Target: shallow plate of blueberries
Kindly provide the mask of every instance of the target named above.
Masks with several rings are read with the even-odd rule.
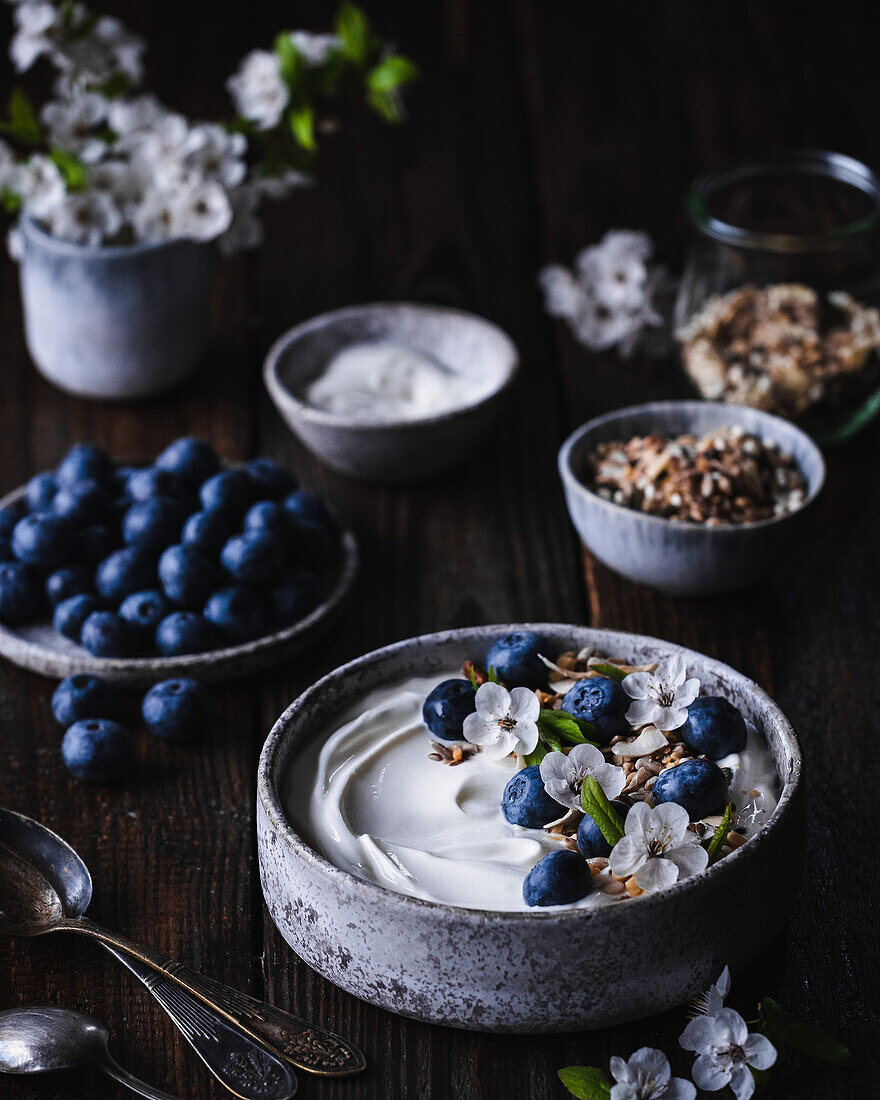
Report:
[[[320,497],[299,487],[295,477],[271,458],[257,458],[239,465],[224,464],[206,441],[188,437],[173,441],[148,467],[120,464],[91,444],[74,445],[55,469],[38,473],[26,484],[0,500],[0,655],[20,666],[56,678],[90,672],[110,680],[138,684],[180,674],[211,681],[249,674],[303,649],[340,614],[359,568],[357,544]]]

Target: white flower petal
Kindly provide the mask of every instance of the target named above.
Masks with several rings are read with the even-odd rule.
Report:
[[[628,723],[636,729],[652,723],[660,727],[657,720],[661,710],[653,699],[636,699],[630,705],[625,716]]]
[[[475,695],[476,709],[477,714],[485,720],[497,721],[499,717],[504,717],[510,712],[511,696],[507,689],[499,684],[488,682],[479,687]]]
[[[514,687],[510,693],[510,714],[517,722],[524,721],[536,722],[541,710],[541,703],[533,690],[523,687]]]
[[[698,1052],[710,1049],[715,1040],[716,1030],[714,1023],[714,1017],[698,1016],[688,1022],[678,1041],[684,1050]]]
[[[665,1091],[661,1094],[662,1100],[693,1100],[696,1096],[696,1088],[690,1081],[680,1078],[672,1077],[666,1087]]]
[[[695,837],[696,842],[669,849],[664,854],[664,858],[678,867],[681,877],[686,877],[703,871],[708,863],[708,853],[701,845],[694,834],[689,834]]]
[[[596,780],[608,799],[612,800],[619,796],[622,791],[626,781],[626,777],[621,767],[604,762],[592,768],[591,773]]]
[[[732,1068],[729,1084],[736,1100],[748,1100],[752,1097],[755,1087],[755,1081],[753,1076],[746,1065],[738,1064]]]
[[[675,863],[665,858],[649,858],[635,873],[636,884],[647,892],[654,892],[668,887],[674,884],[679,878],[679,870]]]
[[[649,811],[651,824],[661,829],[668,831],[671,840],[680,842],[685,836],[689,822],[689,816],[686,810],[676,802],[663,803]],[[632,810],[627,819],[631,816]]]
[[[648,858],[647,848],[639,840],[631,836],[624,836],[612,849],[610,860],[610,867],[611,873],[620,878],[625,878],[634,873],[645,864]]]
[[[707,1091],[719,1091],[729,1083],[731,1078],[731,1068],[718,1062],[710,1054],[700,1054],[695,1061],[691,1071],[694,1082],[698,1088]]]
[[[612,1076],[615,1082],[630,1085],[635,1083],[634,1075],[630,1070],[627,1061],[621,1057],[617,1056],[611,1056],[609,1064],[609,1068]]]
[[[516,743],[512,750],[520,755],[527,755],[533,752],[537,746],[539,738],[539,731],[536,723],[528,720],[518,720],[514,731]]]
[[[743,1046],[748,1039],[748,1030],[746,1022],[740,1014],[731,1008],[723,1008],[714,1018],[718,1031],[722,1034],[726,1033],[729,1041],[726,1045]]]
[[[762,1035],[750,1032],[746,1041],[742,1045],[746,1060],[748,1064],[759,1070],[769,1069],[777,1060],[777,1052],[775,1047],[769,1039]]]
[[[629,673],[622,681],[622,686],[627,695],[631,698],[636,699],[645,699],[649,698],[653,674],[645,672]]]

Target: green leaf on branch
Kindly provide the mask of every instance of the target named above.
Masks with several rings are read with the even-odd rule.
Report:
[[[296,91],[301,83],[306,69],[303,56],[293,43],[290,32],[286,31],[278,34],[274,41],[274,51],[279,60],[279,66],[282,77],[292,92]]]
[[[593,733],[595,728],[592,724],[578,719],[566,711],[543,708],[540,713],[537,722],[539,733],[543,737],[546,732],[551,732],[570,744],[596,744],[586,737],[584,733]]]
[[[61,173],[68,191],[84,191],[88,184],[88,178],[86,170],[81,161],[72,154],[59,148],[53,148],[48,155]]]
[[[625,836],[623,825],[619,816],[612,806],[597,780],[592,775],[588,775],[585,779],[581,789],[581,804],[584,810],[592,819],[599,829],[607,843],[613,847]]]
[[[595,1067],[575,1066],[569,1066],[558,1071],[559,1078],[568,1091],[579,1100],[607,1100],[611,1092],[611,1081],[603,1071]]]
[[[813,1060],[842,1067],[849,1066],[852,1062],[852,1055],[848,1048],[835,1037],[814,1025],[804,1022],[788,1020],[779,1004],[771,998],[765,997],[761,1004],[765,1035],[778,1047],[785,1046]]]
[[[589,667],[591,671],[595,671],[601,675],[621,682],[628,674],[616,666],[605,662],[591,663]]]
[[[38,143],[42,137],[42,131],[31,100],[21,88],[15,87],[11,93],[8,104],[8,120],[3,122],[0,126],[0,132],[4,132],[29,143]]]
[[[301,147],[309,152],[314,152],[317,147],[315,136],[315,122],[314,109],[309,104],[304,106],[292,108],[288,115],[290,128],[293,137]]]
[[[22,206],[22,199],[20,195],[6,187],[0,188],[0,205],[5,212],[11,214],[15,214],[19,212]]]
[[[373,90],[367,90],[367,100],[371,108],[388,124],[397,125],[404,121],[404,112],[399,97],[396,92],[381,92]]]
[[[368,73],[367,80],[367,87],[371,92],[382,93],[392,92],[402,86],[415,80],[419,75],[419,69],[413,61],[401,55],[392,55],[385,58]]]
[[[348,60],[360,67],[364,67],[367,63],[374,46],[374,35],[367,15],[361,8],[348,0],[344,0],[337,13],[335,26],[336,32],[341,42],[341,51]]]
[[[725,809],[723,817],[721,822],[714,833],[708,847],[708,854],[710,863],[714,860],[724,843],[731,824],[733,809],[733,805],[729,802]]]

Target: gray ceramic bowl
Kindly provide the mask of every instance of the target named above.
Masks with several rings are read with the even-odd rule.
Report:
[[[501,397],[514,378],[518,365],[518,351],[509,337],[495,325],[475,315],[451,308],[407,303],[378,303],[348,307],[316,317],[288,331],[271,348],[264,367],[264,380],[270,396],[291,430],[320,460],[338,472],[359,479],[394,482],[419,480],[436,474],[462,460],[498,415]],[[479,396],[474,403],[434,417],[396,423],[368,424],[313,407],[303,398],[307,385],[317,378],[335,354],[352,343],[385,341],[405,345],[432,357],[451,372],[468,377]]]
[[[293,951],[326,978],[370,1003],[420,1020],[483,1031],[530,1033],[596,1028],[644,1017],[684,1003],[715,979],[726,963],[736,970],[770,942],[782,927],[799,885],[802,859],[801,757],[793,730],[778,706],[755,683],[719,662],[654,638],[562,624],[531,624],[553,652],[590,645],[643,663],[680,651],[707,693],[720,693],[735,703],[767,740],[780,778],[780,802],[757,836],[704,872],[656,894],[598,909],[519,913],[486,912],[421,901],[389,891],[332,866],[301,836],[277,794],[298,752],[310,739],[321,736],[338,714],[374,688],[412,675],[443,671],[484,655],[494,638],[522,626],[506,624],[446,631],[395,643],[336,669],[307,690],[282,714],[265,743],[258,770],[258,849],[263,891],[272,917]]]
[[[598,560],[627,578],[676,595],[702,595],[738,589],[758,580],[796,546],[808,509],[821,490],[825,479],[825,464],[820,450],[809,436],[788,421],[758,410],[696,400],[657,402],[623,408],[587,422],[566,439],[557,457],[570,517],[584,544]],[[598,443],[650,433],[673,436],[691,432],[698,435],[726,426],[740,426],[747,431],[769,438],[795,457],[807,481],[808,490],[804,505],[793,513],[754,523],[711,527],[660,518],[604,500],[587,488],[581,479],[589,454]]]

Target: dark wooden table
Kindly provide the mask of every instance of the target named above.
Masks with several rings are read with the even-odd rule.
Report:
[[[836,1030],[856,1052],[854,1069],[801,1073],[777,1094],[810,1098],[877,1096],[878,990],[880,633],[878,427],[829,457],[829,481],[813,530],[790,567],[759,589],[727,598],[677,602],[626,582],[582,554],[566,515],[553,461],[562,436],[587,417],[635,401],[682,394],[674,364],[587,354],[543,314],[535,283],[540,264],[563,260],[613,226],[646,227],[673,266],[680,262],[684,236],[681,196],[695,172],[737,155],[784,144],[828,146],[880,165],[875,13],[845,5],[586,4],[572,0],[387,0],[372,7],[382,28],[423,63],[424,79],[411,96],[410,125],[393,134],[371,120],[350,121],[323,158],[319,186],[268,212],[265,248],[223,267],[217,289],[218,343],[199,377],[171,396],[134,405],[89,403],[65,397],[37,376],[23,347],[15,267],[0,260],[0,490],[9,490],[82,438],[145,460],[177,433],[202,433],[229,459],[271,453],[332,499],[362,539],[364,572],[353,607],[328,639],[284,668],[219,690],[222,721],[206,745],[173,748],[138,732],[138,771],[125,787],[96,788],[77,783],[64,769],[49,704],[53,683],[9,667],[0,667],[0,803],[52,824],[80,850],[94,873],[94,917],[249,991],[352,1035],[368,1053],[369,1071],[357,1081],[325,1084],[303,1077],[303,1097],[541,1098],[563,1096],[555,1070],[576,1061],[599,1064],[648,1043],[669,1051],[683,1071],[690,1062],[675,1053],[683,1012],[603,1032],[536,1039],[487,1037],[420,1025],[373,1009],[324,982],[290,953],[265,914],[254,855],[254,790],[258,750],[275,717],[305,685],[343,660],[392,640],[439,628],[505,620],[553,619],[644,631],[703,650],[746,672],[773,693],[797,726],[806,759],[808,872],[786,935],[734,983],[734,1004],[747,1008],[763,993],[774,995],[798,1015]],[[518,342],[524,370],[508,415],[465,467],[414,489],[365,486],[332,476],[293,441],[263,393],[259,365],[269,342],[290,324],[331,307],[378,297],[451,303],[487,315]],[[221,1095],[146,993],[92,945],[61,937],[30,943],[0,942],[0,1006],[50,1002],[92,1011],[108,1022],[122,1063],[187,1100]],[[151,39],[150,78],[163,98],[197,116],[223,112],[222,81],[243,53],[285,25],[321,27],[330,4],[120,0],[107,5]],[[117,1096],[117,1087],[88,1073],[0,1084],[3,1100]]]

